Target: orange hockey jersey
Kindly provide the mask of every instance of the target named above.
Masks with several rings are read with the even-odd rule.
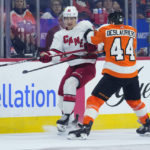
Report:
[[[104,49],[106,54],[104,67],[103,68],[102,74],[106,73],[111,75],[115,77],[122,78],[131,78],[137,76],[138,73],[136,65],[136,56],[135,51],[137,43],[136,35],[137,33],[136,29],[130,26],[126,25],[118,25],[108,24],[101,26],[96,32],[95,30],[94,36],[91,37],[91,41],[90,42],[94,44],[104,43]]]

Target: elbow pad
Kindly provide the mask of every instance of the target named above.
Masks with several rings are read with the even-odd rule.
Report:
[[[84,37],[87,42],[87,36],[89,32],[94,31],[91,29],[90,29],[86,30],[86,32],[84,33]]]

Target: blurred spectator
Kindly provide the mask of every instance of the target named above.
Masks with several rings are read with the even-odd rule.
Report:
[[[144,47],[140,48],[141,49],[137,52],[137,56],[148,56],[149,55],[148,50],[148,48],[147,47]]]
[[[141,0],[137,0],[137,7],[136,5],[137,9],[137,18],[140,19],[144,19],[145,17],[146,3],[142,3],[145,1]],[[129,12],[129,18],[132,18],[131,14],[132,16],[132,0],[128,0],[128,6],[129,10],[128,8]]]
[[[26,0],[26,5],[28,10],[29,9],[32,14],[36,19],[37,16],[36,8],[37,4],[36,6],[37,0]],[[42,0],[42,1],[43,1],[44,0]],[[41,9],[41,6],[40,7]]]
[[[54,31],[53,32],[51,31],[49,32],[53,34],[56,31],[54,30],[58,30],[59,28],[59,19],[63,10],[63,5],[62,0],[50,0],[50,5],[49,5],[50,7],[47,12],[46,12],[41,16],[40,23],[40,28],[41,26],[40,31],[41,34],[40,39],[40,47],[43,48],[48,47],[45,45],[50,45],[48,44],[46,44],[46,40],[49,41],[50,44],[51,42],[52,39],[46,39],[46,38],[48,31],[52,29],[52,27]]]
[[[13,0],[12,2],[12,6],[13,10],[10,13],[10,17],[11,29],[10,36],[12,43],[11,51],[12,55],[12,57],[32,57],[34,54],[36,50],[36,40],[35,36],[36,30],[36,23],[34,18],[32,14],[26,7],[26,1],[24,0]]]
[[[94,18],[94,23],[97,28],[99,25],[107,23],[107,20],[108,14],[106,10],[103,6],[103,0],[98,0],[96,1],[95,2],[95,6],[93,10]]]
[[[42,16],[45,12],[49,12],[51,9],[51,0],[42,0],[38,1],[40,2],[40,16]],[[37,0],[27,0],[29,6],[29,10],[35,15],[35,18],[37,14],[36,13],[36,6]],[[70,0],[60,0],[62,1],[62,5],[63,7],[71,5],[70,4]]]
[[[113,6],[113,11],[121,11],[122,13],[122,9],[120,5],[117,1],[113,1],[112,8]]]
[[[45,49],[48,50],[49,50],[50,47],[52,43],[53,39],[53,37],[55,33],[56,32],[64,28],[64,25],[62,15],[57,19],[59,20],[59,24],[55,26],[49,30],[46,36],[46,43],[45,41],[46,45],[45,43]]]
[[[71,2],[70,0],[63,0],[63,5],[64,7],[69,6],[71,5],[70,1]]]
[[[95,2],[95,8],[103,8],[103,0],[98,0],[96,1]]]
[[[93,18],[93,15],[90,9],[90,6],[87,0],[73,0],[73,7],[74,5],[77,9],[79,13],[78,19],[80,20],[78,21],[83,20],[91,20],[92,22]]]
[[[113,0],[104,0],[103,2],[103,6],[106,10],[108,14],[112,12],[113,12]]]
[[[1,27],[1,31],[3,32],[3,35],[2,34],[0,35],[0,41],[2,37],[3,40],[5,40],[3,42],[4,45],[3,45],[4,47],[3,46],[4,50],[1,51],[4,51],[4,57],[6,57],[6,37],[5,37],[5,24],[6,24],[6,15],[2,6],[0,6],[0,27]],[[3,29],[2,28],[1,25],[3,25]],[[1,45],[0,45],[0,50],[1,50]],[[1,21],[3,21],[1,22]],[[1,43],[1,41],[0,42]],[[2,23],[2,24],[1,24]],[[3,31],[2,30],[3,30]]]
[[[137,18],[142,19],[146,18],[145,17],[146,3],[146,1],[142,0],[137,0]]]
[[[51,0],[50,3],[50,7],[47,11],[47,12],[44,13],[41,17],[41,19],[53,19],[58,18],[61,13],[63,10],[63,5],[62,0]]]
[[[89,4],[91,12],[93,10],[95,6],[95,2],[98,0],[87,0]]]

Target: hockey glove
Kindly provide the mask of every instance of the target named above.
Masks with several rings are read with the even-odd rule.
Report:
[[[51,53],[49,51],[45,51],[40,53],[40,57],[39,61],[44,62],[42,63],[47,63],[51,61],[52,60]]]
[[[89,53],[91,52],[95,52],[97,49],[97,45],[94,45],[89,43],[85,43],[84,46],[85,50]]]

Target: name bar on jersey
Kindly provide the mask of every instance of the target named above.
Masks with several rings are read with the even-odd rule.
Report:
[[[131,30],[127,30],[123,29],[122,30],[118,29],[112,29],[110,30],[106,30],[106,37],[117,36],[128,36],[134,38],[136,37],[134,36],[136,36],[134,31]]]

